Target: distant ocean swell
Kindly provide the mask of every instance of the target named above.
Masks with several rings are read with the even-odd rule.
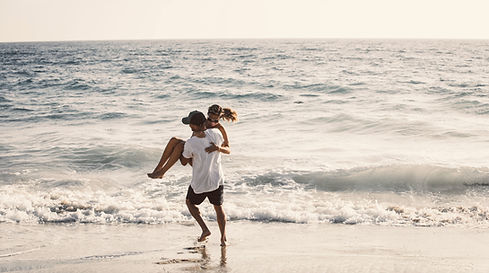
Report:
[[[183,202],[191,173],[188,167],[175,166],[162,180],[150,180],[144,175],[154,168],[168,139],[173,136],[188,138],[190,130],[180,122],[182,116],[195,109],[203,111],[215,103],[238,110],[240,121],[234,124],[224,123],[231,139],[232,154],[223,158],[226,177],[225,209],[230,220],[239,221],[437,226],[455,225],[489,227],[488,213],[489,173],[487,162],[489,147],[489,72],[489,45],[487,41],[343,40],[253,40],[191,41],[155,41],[12,43],[0,43],[0,222],[37,223],[95,223],[102,224],[141,223],[150,224],[187,222],[192,220]],[[202,212],[207,219],[215,217],[211,207],[203,205]]]

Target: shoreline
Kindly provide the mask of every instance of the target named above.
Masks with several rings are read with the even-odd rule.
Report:
[[[208,223],[212,233],[206,243],[196,243],[201,230],[193,224],[135,225],[99,225],[85,224],[67,225],[61,224],[29,225],[1,223],[0,272],[203,272],[372,272],[489,272],[489,234],[486,229],[455,227],[403,227],[360,225],[267,223],[241,221],[229,223],[227,228],[229,245],[223,249],[219,245],[219,232],[216,221]]]

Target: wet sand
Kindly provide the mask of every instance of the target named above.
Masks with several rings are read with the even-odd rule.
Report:
[[[197,243],[199,228],[193,224],[143,225],[96,225],[92,224],[58,225],[37,225],[1,224],[0,272],[445,272],[489,272],[489,233],[486,229],[472,228],[442,227],[438,228],[366,226],[356,225],[263,223],[247,222],[229,222],[228,227],[229,246],[222,249],[219,245],[219,231],[216,223],[211,221],[210,226],[213,233],[206,243]]]

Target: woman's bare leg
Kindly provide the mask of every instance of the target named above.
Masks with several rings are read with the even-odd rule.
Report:
[[[184,144],[183,142],[179,142],[174,146],[173,150],[170,155],[167,162],[165,163],[163,167],[155,172],[153,172],[151,178],[162,178],[167,171],[179,160],[182,155],[182,153],[184,148]]]
[[[174,137],[172,137],[165,148],[160,160],[158,164],[152,173],[148,173],[148,176],[152,178],[157,178],[156,175],[163,167],[165,164],[170,158],[178,144],[183,143],[184,143],[184,140]],[[163,173],[167,171],[174,163],[166,169]]]

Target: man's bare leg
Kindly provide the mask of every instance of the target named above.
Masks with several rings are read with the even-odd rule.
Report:
[[[225,231],[226,223],[226,216],[223,209],[222,205],[214,205],[214,208],[216,212],[216,216],[217,220],[221,235],[221,246],[226,246],[226,240],[227,242],[226,235],[226,229]]]
[[[202,229],[202,233],[198,241],[199,242],[205,241],[207,237],[211,235],[211,233],[202,218],[199,210],[197,206],[191,203],[189,199],[187,199],[186,202],[189,211],[194,218]]]

